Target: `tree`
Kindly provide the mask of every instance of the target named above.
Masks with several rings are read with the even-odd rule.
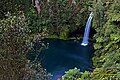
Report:
[[[1,0],[0,5],[0,19],[6,18],[6,16],[5,16],[8,12],[12,14],[17,14],[21,11],[22,12],[27,13],[27,12],[29,9],[31,5],[31,0]]]
[[[68,70],[70,71],[66,71],[64,76],[62,76],[62,80],[90,80],[90,72],[86,71],[84,72],[80,72],[80,69],[75,68],[73,69]]]
[[[94,14],[93,27],[97,28],[98,27],[102,27],[105,22],[105,18],[104,15],[105,9],[103,5],[103,2],[101,0],[97,0],[99,1],[93,3]],[[97,29],[97,31],[98,31],[98,30]]]
[[[94,8],[95,14],[94,18],[94,22],[93,25],[97,33],[94,35],[94,39],[96,39],[96,42],[94,44],[95,51],[93,59],[92,58],[93,62],[94,68],[93,72],[87,73],[87,79],[86,78],[82,78],[82,75],[84,75],[84,72],[80,77],[80,73],[79,70],[71,70],[69,71],[63,76],[63,80],[69,80],[69,77],[72,80],[89,80],[119,80],[120,78],[120,46],[120,1],[118,0],[105,0],[110,2],[110,4],[102,5],[106,3],[107,2],[102,3],[98,0],[98,1],[95,7]],[[73,76],[77,73],[79,73],[77,76]],[[107,17],[102,17],[105,16]]]
[[[12,80],[19,79],[23,76],[21,70],[25,68],[25,64],[27,63],[27,60],[25,56],[26,56],[28,49],[28,30],[25,20],[24,16],[21,16],[17,18],[16,16],[12,17],[11,16],[7,19],[0,20],[0,24],[1,30],[0,30],[2,34],[0,35],[1,39],[1,42],[0,43],[3,43],[1,44],[0,53],[0,65],[1,63],[0,68],[1,68],[0,71],[0,76],[1,76],[0,78],[3,80],[3,79],[8,80]]]
[[[97,34],[95,34],[94,38],[96,39],[96,43],[95,43],[94,47],[96,51],[95,52],[95,56],[93,58],[93,62],[95,67],[96,67],[92,75],[93,79],[101,80],[102,79],[114,79],[116,80],[120,78],[119,76],[120,64],[119,66],[120,62],[120,31],[119,33],[120,29],[120,22],[119,24],[120,20],[119,18],[120,16],[120,1],[118,0],[114,0],[116,1],[113,1],[106,13],[108,14],[106,15],[108,15],[106,20],[107,20],[105,24],[103,26],[97,27],[96,26]]]
[[[0,80],[31,80],[35,79],[37,80],[39,77],[39,79],[48,80],[48,77],[46,72],[42,67],[40,64],[36,63],[31,63],[27,58],[28,52],[31,48],[30,44],[33,42],[31,42],[33,38],[29,35],[30,31],[24,15],[14,16],[12,16],[8,15],[10,16],[6,19],[0,20],[0,33],[1,31],[0,37],[1,41],[0,39],[1,46],[0,47]]]

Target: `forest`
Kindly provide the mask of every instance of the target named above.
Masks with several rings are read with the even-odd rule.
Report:
[[[120,80],[120,0],[0,0],[0,80]],[[90,59],[92,63],[92,68],[89,70],[86,69],[82,71],[81,69],[75,67],[71,69],[71,68],[64,71],[64,75],[61,76],[57,79],[53,79],[51,78],[52,74],[43,66],[44,62],[40,61],[38,61],[37,57],[39,57],[39,53],[42,54],[42,50],[43,51],[47,48],[49,48],[49,43],[45,43],[44,39],[49,39],[54,41],[50,43],[55,45],[57,43],[53,40],[56,39],[58,40],[58,45],[62,44],[62,48],[64,46],[62,42],[60,43],[59,44],[59,40],[61,40],[65,42],[65,44],[69,44],[66,42],[72,40],[76,41],[80,41],[83,38],[84,30],[88,17],[91,12],[93,12],[93,19],[91,22],[90,34],[89,39],[90,45],[92,45],[93,46],[91,54],[92,56]],[[29,58],[29,53],[33,54],[38,55],[36,57],[33,55],[34,59]],[[47,57],[51,57],[55,54],[51,54]],[[49,66],[53,64],[48,64],[45,66]],[[54,52],[58,49],[53,49]],[[74,47],[72,48],[66,50],[74,49]],[[37,44],[39,47],[35,47]],[[73,46],[71,42],[71,46]],[[50,51],[52,51],[52,47],[51,49]],[[62,64],[66,64],[68,63],[64,63]],[[49,50],[47,51],[50,53]],[[59,54],[61,53],[56,53]]]

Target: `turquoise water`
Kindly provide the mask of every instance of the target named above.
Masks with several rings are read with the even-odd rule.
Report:
[[[42,66],[49,72],[53,75],[52,80],[57,80],[57,78],[62,76],[66,70],[72,69],[76,67],[80,69],[82,71],[88,70],[91,71],[92,69],[92,63],[91,59],[93,51],[93,49],[92,45],[88,44],[90,45],[85,46],[81,46],[81,41],[69,40],[52,39],[45,39],[44,42],[45,44],[49,43],[49,45],[47,49],[42,50],[42,52],[36,52],[38,51],[34,52],[37,54],[39,53],[38,59],[38,61],[41,61]],[[38,48],[41,46],[37,43],[35,47],[34,45],[34,48]]]

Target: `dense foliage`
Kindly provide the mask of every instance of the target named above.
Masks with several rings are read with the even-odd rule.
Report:
[[[40,62],[39,64],[37,63],[32,63],[28,60],[26,56],[31,47],[30,46],[31,42],[30,41],[31,39],[29,35],[29,31],[28,27],[26,23],[26,20],[24,15],[20,15],[22,16],[9,16],[9,18],[1,20],[0,21],[0,33],[1,31],[0,38],[1,39],[0,42],[1,43],[0,50],[0,80],[33,80],[33,79],[37,80],[37,78],[44,80],[48,80],[48,78],[45,70],[41,67]]]
[[[32,2],[32,0],[29,1],[30,0],[5,0],[0,3],[1,6],[0,15],[1,18],[5,18],[6,17],[5,14],[9,12],[13,14],[18,14],[24,13],[29,23],[29,29],[30,29],[32,34],[44,32],[48,33],[48,37],[53,38],[60,38],[64,39],[68,38],[69,33],[81,28],[82,27],[84,26],[89,13],[89,9],[92,4],[91,3],[92,0],[87,0],[85,1],[81,0],[77,0],[74,2],[71,0],[53,0],[49,1],[45,0],[40,0],[41,11],[40,14],[37,14],[37,11],[36,11],[34,2]]]
[[[30,0],[1,0],[0,3],[0,19],[6,18],[6,14],[9,12],[10,13],[18,15],[16,14],[23,12],[26,13],[27,13],[27,12],[29,9],[31,2]],[[20,12],[20,11],[21,11],[22,12]]]
[[[96,49],[95,53],[95,57],[93,59],[94,67],[95,65],[96,69],[94,71],[92,76],[95,77],[92,79],[98,79],[96,80],[104,79],[108,80],[109,79],[113,79],[118,80],[116,79],[120,78],[119,72],[120,68],[120,1],[118,0],[114,0],[116,1],[113,1],[109,8],[106,12],[107,18],[105,24],[103,26],[97,27],[95,28],[97,32],[97,34],[95,34],[96,44],[95,42],[94,48]]]
[[[95,51],[93,59],[93,65],[94,69],[93,72],[86,71],[84,72],[80,72],[80,70],[75,68],[65,72],[65,74],[62,78],[62,80],[119,80],[120,78],[120,0],[49,0],[40,0],[41,7],[41,11],[38,15],[33,2],[32,4],[32,0],[3,0],[1,1],[0,2],[0,80],[49,80],[49,76],[46,72],[42,67],[40,63],[29,61],[26,56],[30,50],[31,50],[32,46],[31,44],[36,41],[39,41],[36,39],[41,39],[45,37],[53,38],[68,39],[69,34],[72,32],[85,26],[85,23],[87,18],[90,11],[93,11],[94,13],[93,25],[92,26],[96,31],[96,33],[93,38],[93,39],[97,41],[94,43],[94,47]],[[75,1],[76,2],[71,2],[71,1]],[[40,50],[43,48],[39,49]]]
[[[0,66],[1,70],[0,68],[1,77],[0,77],[2,80],[4,79],[9,80],[21,78],[23,76],[21,70],[25,68],[25,63],[26,65],[27,61],[25,57],[26,54],[28,50],[27,47],[27,41],[28,43],[27,39],[28,37],[26,33],[27,33],[27,27],[24,21],[24,17],[18,17],[18,19],[16,16],[12,17],[11,17],[5,20],[0,20],[1,33],[3,33],[0,36],[1,37],[1,41],[0,44],[1,42],[0,55],[0,60],[1,68]]]
[[[96,3],[95,1],[93,5],[94,12],[95,16],[94,14],[93,26],[95,29],[97,33],[94,35],[94,39],[96,39],[96,43],[94,43],[95,53],[94,52],[93,62],[94,68],[95,68],[92,73],[89,74],[88,80],[118,80],[120,79],[120,47],[120,1],[118,0],[105,0],[107,1],[98,0]],[[78,75],[78,73],[73,73],[77,70],[75,69],[68,71],[63,77],[63,80],[86,80],[88,79],[81,79],[81,75],[78,79],[78,77],[80,75],[80,71]],[[76,74],[76,75],[77,77],[74,78],[74,74]],[[74,79],[69,79],[69,78],[73,78]],[[65,76],[66,79],[64,79]]]
[[[88,3],[90,2],[81,1],[77,0],[76,3],[71,3],[66,0],[53,0],[46,3],[45,1],[41,1],[41,10],[40,14],[37,15],[35,14],[36,12],[33,7],[30,10],[29,15],[28,13],[29,22],[30,22],[29,26],[32,32],[32,33],[41,32],[45,30],[47,30],[48,36],[48,37],[53,38],[60,38],[64,39],[68,38],[69,33],[77,29],[79,29],[86,24],[83,23],[85,23],[87,18],[87,14],[89,13],[88,9],[90,4]]]
[[[84,72],[80,72],[80,70],[76,68],[74,69],[70,69],[69,71],[65,72],[65,74],[62,78],[62,80],[90,80],[90,72],[86,71]]]

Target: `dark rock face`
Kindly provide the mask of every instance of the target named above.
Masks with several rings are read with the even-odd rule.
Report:
[[[74,31],[69,33],[68,37],[78,37],[83,36],[84,32],[84,27],[80,28],[79,28],[75,30]],[[96,35],[96,30],[94,28],[90,28],[90,37],[91,39],[94,35],[95,33]]]

